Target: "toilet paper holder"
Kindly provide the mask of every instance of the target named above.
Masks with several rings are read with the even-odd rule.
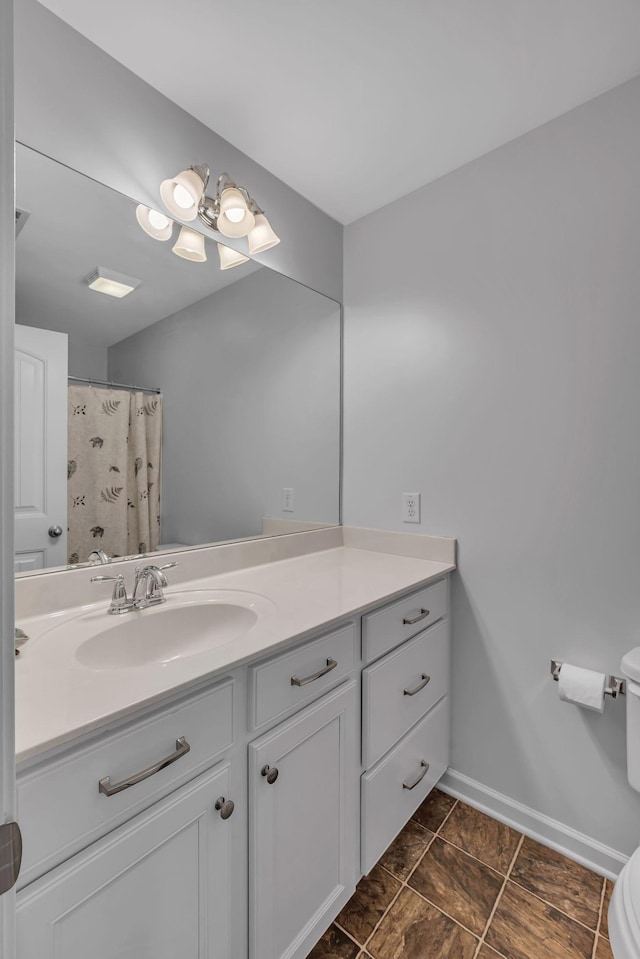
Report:
[[[614,700],[619,695],[626,695],[626,681],[622,678],[610,674],[609,679],[609,685],[604,689],[605,694],[611,696]],[[554,681],[559,681],[559,675],[563,662],[553,659],[551,661],[551,674]]]

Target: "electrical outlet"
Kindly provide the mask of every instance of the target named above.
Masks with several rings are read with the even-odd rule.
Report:
[[[282,510],[286,512],[294,512],[294,492],[293,488],[283,488],[283,501]]]
[[[420,507],[421,493],[402,493],[402,522],[420,524]]]

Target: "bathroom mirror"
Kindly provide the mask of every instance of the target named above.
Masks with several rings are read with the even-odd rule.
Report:
[[[16,279],[16,570],[20,574],[87,562],[93,548],[118,557],[308,529],[339,522],[341,315],[340,304],[251,260],[222,271],[216,241],[210,236],[194,240],[206,252],[206,262],[192,262],[173,253],[180,229],[176,223],[169,241],[155,240],[139,227],[134,201],[25,146],[17,144]],[[135,288],[124,296],[109,295],[92,288],[115,278]]]

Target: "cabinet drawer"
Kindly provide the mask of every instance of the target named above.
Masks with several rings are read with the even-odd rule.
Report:
[[[250,669],[250,701],[254,704],[250,720],[253,728],[257,728],[306,704],[327,690],[337,685],[354,670],[356,658],[356,627],[352,622],[342,628]]]
[[[363,660],[370,662],[414,635],[446,615],[448,606],[448,580],[442,580],[432,585],[413,593],[396,602],[363,617]]]
[[[426,717],[375,767],[361,777],[361,867],[364,874],[368,873],[411,816],[446,770],[449,759],[449,701],[447,697]]]
[[[17,784],[18,815],[23,835],[23,863],[18,886],[24,886],[213,764],[213,760],[233,743],[233,682],[229,681],[173,704],[132,725],[119,730],[19,776]],[[99,791],[99,781],[108,776],[114,785],[133,776],[175,753],[181,736],[189,744],[190,750],[156,773],[130,787],[108,797]]]
[[[449,624],[447,619],[441,621],[363,671],[363,765],[369,768],[399,739],[449,690]]]

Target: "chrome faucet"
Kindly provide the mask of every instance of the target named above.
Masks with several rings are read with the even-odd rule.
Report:
[[[110,605],[106,611],[110,614],[122,614],[135,610],[141,610],[153,605],[157,605],[166,601],[162,590],[169,584],[163,571],[177,566],[178,562],[173,562],[160,567],[151,565],[141,568],[136,568],[134,588],[132,598],[128,597],[123,575],[111,576],[104,576],[100,575],[91,577],[91,582],[99,582],[114,581],[114,586]]]
[[[178,565],[175,561],[161,567],[152,564],[135,570],[135,582],[132,600],[133,606],[137,609],[143,609],[166,601],[163,590],[169,583],[163,571]]]
[[[110,561],[109,557],[103,549],[97,548],[91,551],[88,556],[88,562],[93,565],[101,564],[102,565],[108,564]],[[93,562],[96,558],[97,563]]]

